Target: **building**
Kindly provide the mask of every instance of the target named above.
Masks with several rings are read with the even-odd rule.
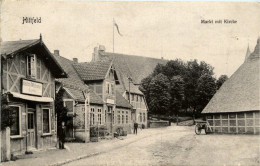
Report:
[[[113,60],[113,64],[117,70],[118,78],[120,84],[116,85],[118,90],[120,94],[122,94],[124,98],[128,100],[133,107],[134,111],[132,114],[133,121],[136,121],[140,126],[144,125],[147,128],[147,120],[148,114],[147,116],[148,108],[143,93],[139,90],[139,86],[141,82],[141,80],[150,75],[153,71],[157,64],[165,64],[168,62],[163,59],[158,59],[146,57],[130,55],[106,52],[104,46],[100,45],[99,47],[94,47],[94,52],[92,56],[92,62],[96,62],[103,61],[108,59]]]
[[[1,44],[2,70],[2,92],[8,94],[9,106],[13,108],[14,123],[11,127],[10,141],[11,147],[11,153],[15,155],[28,151],[51,148],[51,147],[55,147],[57,139],[57,127],[55,117],[55,109],[54,105],[55,93],[55,78],[65,78],[67,75],[50,52],[40,37],[40,39],[30,40],[23,40],[3,42]]]
[[[128,131],[130,134],[132,123],[131,114],[132,106],[123,98],[121,94],[116,91],[116,85],[120,84],[118,77],[117,72],[114,67],[112,60],[106,60],[104,61],[93,62],[85,63],[77,63],[73,64],[74,67],[79,75],[86,85],[88,85],[90,89],[94,91],[98,96],[100,96],[105,104],[104,104],[102,109],[91,108],[90,123],[92,126],[99,125],[105,125],[109,134],[111,135],[116,131],[118,127],[123,127],[123,130]]]
[[[216,93],[202,112],[202,113],[206,115],[207,120],[215,133],[246,133],[259,134],[260,128],[259,122],[260,118],[260,113],[259,115],[260,107],[260,97],[259,91],[260,87],[259,74],[260,42],[260,38],[258,38],[256,47],[253,52],[249,55],[245,61],[237,70],[221,87]]]
[[[101,97],[98,95],[85,84],[84,83],[73,66],[74,63],[78,63],[78,61],[75,57],[72,61],[61,56],[58,50],[54,50],[54,56],[57,61],[67,74],[67,78],[56,79],[57,84],[56,85],[57,89],[56,93],[59,93],[60,89],[63,88],[65,92],[63,95],[64,106],[68,107],[68,114],[69,118],[66,125],[66,140],[75,140],[88,142],[90,139],[90,113],[88,107],[87,99],[89,94],[91,110],[103,110],[104,103]],[[95,118],[97,122],[101,123],[97,117],[101,115],[92,115],[93,112],[91,112],[91,116]],[[86,130],[84,129],[86,124]],[[84,120],[87,119],[87,121]]]

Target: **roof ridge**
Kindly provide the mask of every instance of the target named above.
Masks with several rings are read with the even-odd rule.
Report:
[[[6,41],[2,41],[2,43],[7,42],[12,42],[25,41],[31,41],[35,40],[36,41],[41,39],[29,39],[27,40],[14,40]]]
[[[129,56],[140,57],[144,58],[148,58],[158,60],[167,61],[169,60],[157,58],[144,56],[135,55],[129,54],[119,53],[105,52],[101,52],[101,56],[103,54],[107,54],[105,53],[110,54],[118,55]]]

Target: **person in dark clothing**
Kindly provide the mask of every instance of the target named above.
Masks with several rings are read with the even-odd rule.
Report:
[[[135,121],[134,126],[134,134],[138,135],[137,134],[138,122],[137,124]]]
[[[59,126],[58,130],[59,144],[59,149],[65,149],[64,146],[66,133],[65,121],[64,123],[63,121],[61,126]]]

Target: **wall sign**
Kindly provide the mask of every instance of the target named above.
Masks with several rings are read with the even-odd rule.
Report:
[[[107,103],[111,104],[115,104],[115,101],[112,99],[107,99]]]
[[[22,92],[23,94],[27,94],[39,96],[42,96],[42,83],[32,81],[28,80],[22,79]]]

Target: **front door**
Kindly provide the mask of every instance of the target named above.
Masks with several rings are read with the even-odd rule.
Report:
[[[36,133],[35,129],[36,131],[35,118],[35,110],[31,109],[29,110],[28,108],[28,131],[27,129],[28,135],[27,134],[28,147],[31,148],[35,148],[36,146]]]

